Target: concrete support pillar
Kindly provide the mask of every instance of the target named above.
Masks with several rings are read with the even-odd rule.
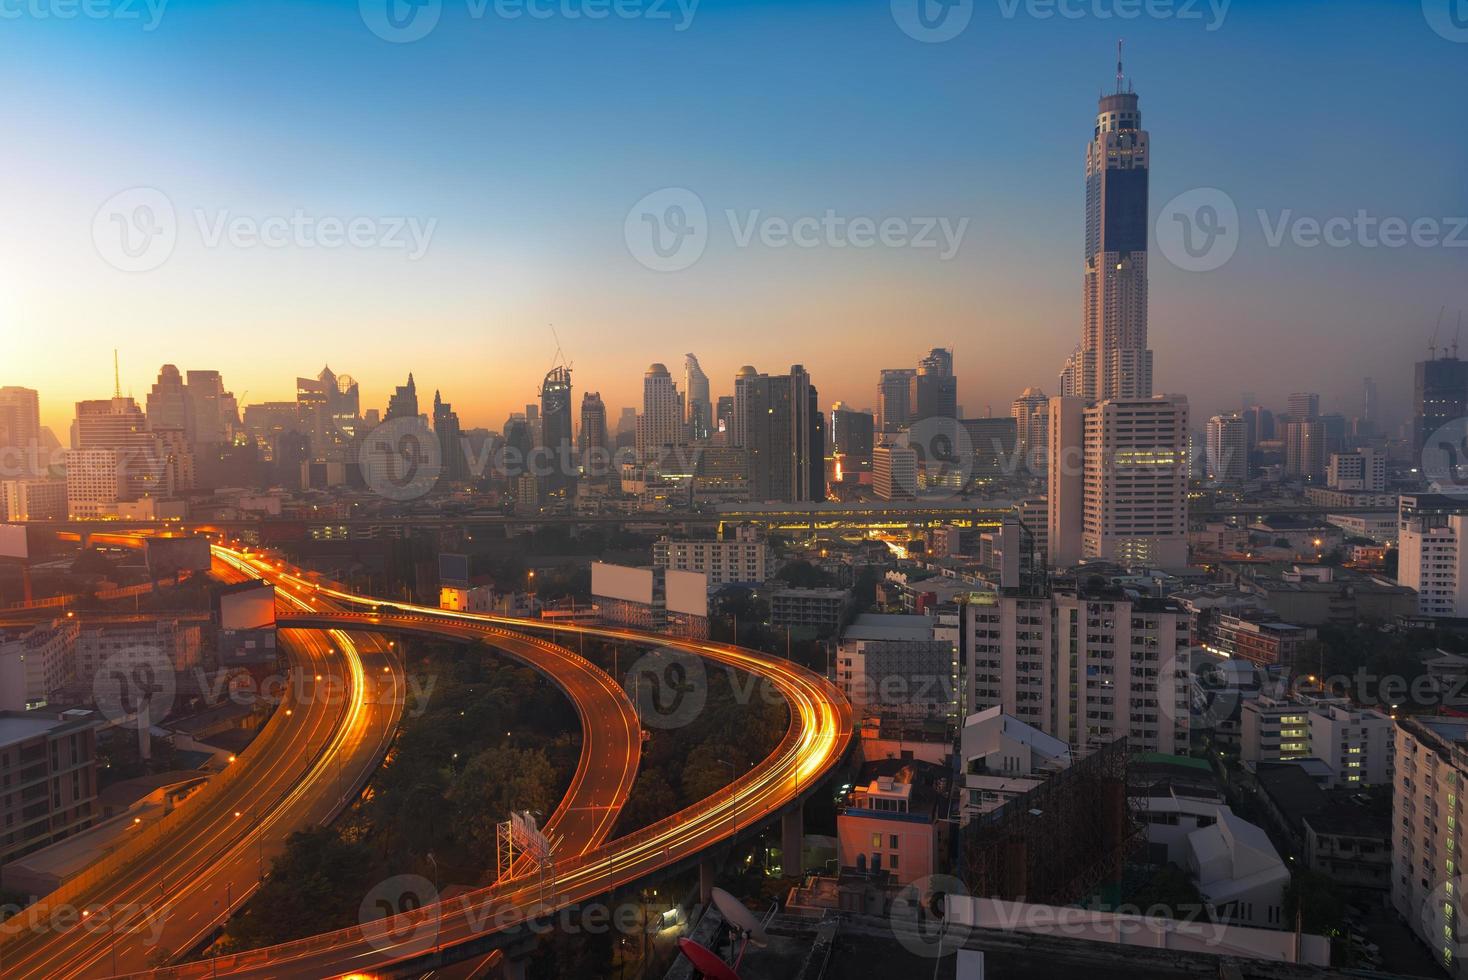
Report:
[[[712,860],[704,859],[699,866],[700,903],[707,906],[712,900],[712,890],[715,886],[716,868]]]
[[[502,958],[499,974],[502,980],[526,980],[528,967],[528,956],[514,956],[506,954]]]
[[[803,873],[802,847],[803,841],[803,804],[798,804],[782,814],[781,820],[782,842],[782,866],[784,877],[800,877]]]

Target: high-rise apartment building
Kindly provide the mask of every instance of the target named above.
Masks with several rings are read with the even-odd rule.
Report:
[[[793,365],[789,374],[774,376],[763,375],[747,380],[744,424],[750,498],[754,501],[818,502],[825,500],[825,420],[818,401],[818,393],[802,365]]]
[[[875,432],[875,420],[870,413],[849,410],[843,403],[837,402],[831,412],[831,447],[839,466],[842,481],[857,481],[861,473],[870,473],[872,469]]]
[[[1468,618],[1468,500],[1441,495],[1413,494],[1399,497],[1397,582],[1416,591],[1419,616],[1439,618]]]
[[[1468,957],[1462,956],[1464,939],[1468,939],[1468,905],[1464,902],[1461,835],[1468,813],[1468,719],[1419,715],[1399,720],[1394,742],[1395,760],[1393,781],[1391,898],[1394,908],[1406,924],[1435,954],[1434,958],[1454,980],[1468,980]]]
[[[935,348],[920,361],[916,373],[911,379],[911,401],[909,421],[916,422],[932,418],[954,419],[958,416],[957,395],[957,380],[953,372],[953,355],[951,350]]]
[[[458,415],[453,410],[451,404],[443,401],[439,391],[435,390],[432,420],[434,432],[438,443],[440,456],[440,479],[447,483],[462,483],[469,478],[468,460]]]
[[[1030,386],[1011,405],[1011,416],[1015,421],[1017,446],[1030,473],[1041,476],[1045,475],[1047,470],[1048,422],[1048,398],[1042,390]]]
[[[745,365],[736,373],[732,406],[732,424],[730,430],[729,445],[743,447],[746,443],[745,427],[748,402],[748,387],[760,374],[753,366]]]
[[[709,380],[694,354],[689,353],[685,355],[685,375],[686,419],[690,440],[701,441],[709,439],[713,430],[713,410],[710,394]]]
[[[918,483],[918,461],[916,451],[908,446],[885,443],[874,448],[872,485],[873,491],[878,498],[884,500],[910,500],[916,496]]]
[[[684,445],[682,400],[667,367],[661,363],[652,363],[644,374],[642,411],[637,420],[636,446],[638,459],[643,462],[652,462],[664,455],[668,447]]]
[[[607,423],[606,407],[599,392],[584,392],[582,401],[577,442],[583,476],[603,478],[607,475],[610,465],[610,447]]]
[[[912,420],[912,385],[917,373],[915,369],[885,369],[881,371],[877,394],[878,400],[878,421],[881,431],[889,432],[907,424]]]
[[[1292,420],[1306,421],[1320,418],[1320,397],[1318,393],[1306,392],[1297,392],[1290,395],[1288,401],[1288,418]]]
[[[1247,424],[1240,414],[1214,416],[1209,421],[1207,428],[1207,470],[1209,479],[1216,484],[1233,485],[1244,483],[1248,474],[1248,441]]]
[[[1086,152],[1086,200],[1083,328],[1081,344],[1067,363],[1061,377],[1061,394],[1091,400],[1148,398],[1152,393],[1152,353],[1148,347],[1148,231],[1149,135],[1142,127],[1138,95],[1124,88],[1119,62],[1116,92],[1100,97],[1094,132]]]
[[[1088,753],[1125,735],[1133,749],[1186,754],[1189,743],[1189,613],[1178,604],[1115,589],[1075,586],[1047,595],[1021,595],[1016,589],[971,596],[963,607],[962,648],[966,681],[964,712],[969,713],[995,707],[1069,744],[1079,753]]]
[[[6,791],[0,794],[0,865],[90,827],[97,817],[97,771],[96,734],[102,723],[93,711],[75,710],[55,714],[47,712],[0,712],[0,784]]]
[[[1352,452],[1331,454],[1327,468],[1327,485],[1331,490],[1354,490],[1380,493],[1386,489],[1386,462],[1385,453],[1378,449],[1365,448]]]
[[[1050,469],[1048,503],[1048,547],[1051,566],[1065,568],[1084,558],[1102,558],[1130,566],[1183,567],[1187,562],[1188,402],[1182,395],[1162,395],[1139,399],[1109,399],[1093,404],[1069,396],[1050,399]]]
[[[1454,352],[1452,356],[1436,357],[1416,364],[1414,379],[1413,427],[1413,447],[1418,453],[1425,447],[1432,434],[1445,425],[1468,416],[1468,361],[1459,360]]]
[[[148,430],[145,414],[130,396],[77,402],[74,429],[74,449],[66,454],[68,512],[73,518],[111,517],[120,503],[160,494],[163,468],[157,440]]]
[[[1285,456],[1284,472],[1286,476],[1311,481],[1320,481],[1326,477],[1327,441],[1325,424],[1317,419],[1297,419],[1293,417],[1282,425]]]
[[[24,450],[38,449],[41,441],[41,430],[38,391],[16,386],[0,387],[0,448],[10,448]]]
[[[191,437],[196,446],[212,446],[229,445],[239,424],[238,407],[233,393],[225,391],[220,373],[212,370],[191,370],[186,373],[186,387],[193,427]]]

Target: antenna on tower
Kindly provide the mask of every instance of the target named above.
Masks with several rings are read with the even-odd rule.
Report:
[[[1458,316],[1458,321],[1453,342],[1451,348],[1451,357],[1457,360],[1459,343],[1461,334],[1462,320],[1462,311],[1460,310]]]
[[[566,371],[570,371],[572,367],[571,363],[567,362],[556,330],[553,324],[547,324],[550,330],[556,345],[556,350],[552,368],[559,364],[565,367]]]
[[[120,374],[118,350],[114,348],[114,398],[121,398],[120,379]]]
[[[1124,39],[1118,39],[1117,44],[1117,62],[1116,85],[1116,94],[1122,94],[1124,77],[1123,66],[1123,47]]]
[[[1441,307],[1428,347],[1429,353],[1429,360],[1435,360],[1438,348],[1437,341],[1441,325],[1442,316],[1445,311],[1445,307]]]

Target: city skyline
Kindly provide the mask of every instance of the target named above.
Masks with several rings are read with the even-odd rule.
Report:
[[[19,25],[31,46],[16,58],[97,59],[86,71],[126,71],[155,101],[100,121],[62,84],[15,111],[36,141],[19,148],[18,178],[48,176],[35,197],[14,203],[28,239],[0,238],[0,253],[15,274],[0,309],[15,329],[19,383],[42,391],[45,420],[56,432],[75,402],[110,390],[110,349],[123,347],[126,391],[142,392],[162,363],[215,366],[245,402],[288,397],[289,375],[339,363],[382,402],[407,364],[452,396],[466,427],[495,427],[511,408],[532,401],[555,350],[547,323],[610,405],[634,405],[641,367],[695,348],[718,394],[741,365],[809,365],[826,402],[876,408],[869,349],[953,347],[965,414],[998,413],[1028,385],[1054,392],[1058,364],[1074,346],[1082,163],[1095,95],[1107,90],[1116,35],[1127,35],[1127,62],[1153,133],[1151,236],[1166,202],[1195,188],[1222,188],[1242,215],[1237,253],[1219,270],[1185,271],[1152,250],[1150,341],[1159,363],[1154,390],[1189,394],[1196,420],[1236,406],[1242,388],[1273,404],[1303,384],[1350,414],[1366,372],[1378,378],[1385,415],[1405,415],[1412,368],[1441,308],[1462,306],[1455,249],[1269,245],[1279,220],[1355,215],[1445,218],[1468,210],[1457,172],[1468,149],[1449,119],[1456,49],[1409,5],[1334,4],[1329,24],[1313,23],[1310,12],[1237,1],[1216,31],[1199,22],[1084,18],[1068,23],[980,10],[968,30],[944,44],[920,45],[895,27],[884,3],[835,19],[830,3],[708,5],[686,32],[644,24],[606,25],[630,44],[595,60],[608,79],[629,77],[650,44],[731,129],[675,114],[699,150],[666,142],[612,151],[594,176],[579,162],[528,171],[519,164],[537,155],[562,161],[560,125],[601,134],[583,72],[548,81],[539,111],[466,92],[467,112],[524,131],[522,143],[500,148],[443,133],[435,107],[413,97],[364,99],[352,86],[370,69],[388,83],[426,85],[451,66],[487,88],[547,48],[587,49],[597,38],[566,23],[471,23],[409,45],[384,45],[335,5],[310,12],[255,88],[221,77],[205,88],[245,110],[226,129],[208,124],[207,104],[178,83],[202,72],[233,30],[268,31],[215,10],[189,12],[142,36],[116,26],[93,47],[40,22]],[[434,226],[427,250],[415,260],[399,249],[207,248],[203,241],[226,217],[288,215],[299,209],[311,217],[408,216]],[[751,216],[823,216],[830,209],[843,219],[927,216],[970,222],[951,261],[923,249],[738,246],[735,237]],[[678,186],[695,191],[714,223],[708,249],[690,269],[664,274],[640,267],[624,240],[624,220],[642,195]],[[162,189],[178,215],[178,246],[163,266],[139,273],[108,268],[89,235],[108,198],[135,187]],[[322,101],[295,102],[300,70],[285,61],[305,35],[322,42],[322,95],[415,134],[414,153],[394,157],[321,111]],[[818,35],[887,66],[870,80],[831,60],[817,81],[784,56]],[[1412,60],[1413,79],[1360,70],[1354,39],[1364,30],[1380,51]],[[832,109],[835,86],[844,86],[898,138],[873,147],[847,109]],[[745,101],[711,91],[737,71],[739,53],[759,56]],[[525,46],[496,68],[465,67],[502,36]],[[1308,24],[1321,45],[1286,59],[1279,36]],[[662,117],[622,104],[625,132],[663,132]],[[211,176],[181,173],[170,155],[181,147],[211,158]],[[374,180],[337,179],[367,164],[397,176],[388,192]],[[78,149],[84,136],[117,153],[104,170]],[[1201,362],[1194,338],[1212,333],[1232,338]],[[1247,151],[1231,152],[1218,134],[1251,132]],[[53,355],[58,338],[69,351],[91,351],[95,365]],[[1287,122],[1299,116],[1333,125],[1301,134]],[[757,147],[774,135],[789,149],[777,160]],[[248,140],[268,114],[274,127],[259,148]],[[279,372],[278,346],[290,343],[293,371]],[[709,66],[709,35],[723,30],[721,53]],[[1377,135],[1363,142],[1351,134],[1369,117]],[[155,66],[145,42],[178,56]],[[511,368],[487,381],[478,365],[491,362]],[[428,336],[454,344],[453,353],[432,354]],[[1387,188],[1375,176],[1388,166],[1402,178]],[[976,121],[1006,138],[977,140]],[[444,153],[485,162],[479,174]],[[50,112],[45,126],[27,125],[28,114]],[[80,268],[91,287],[66,289]],[[222,358],[219,333],[236,338]]]

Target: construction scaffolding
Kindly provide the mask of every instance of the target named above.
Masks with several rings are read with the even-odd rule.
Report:
[[[1130,753],[1124,737],[1059,771],[1040,785],[990,813],[974,818],[962,835],[961,866],[966,887],[976,896],[1063,906],[1077,902],[1107,882],[1119,882],[1127,856],[1143,831],[1128,805],[1127,782]]]

